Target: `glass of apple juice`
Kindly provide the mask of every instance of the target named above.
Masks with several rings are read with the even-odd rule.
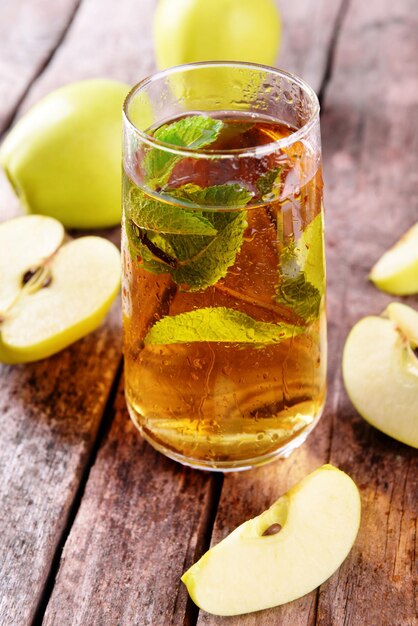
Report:
[[[130,416],[151,445],[169,457],[197,468],[225,471],[250,468],[288,454],[303,442],[322,414],[326,390],[326,356],[325,287],[319,105],[314,91],[299,78],[273,68],[241,63],[213,62],[186,65],[155,74],[133,87],[124,104],[123,257],[123,290],[125,389]]]

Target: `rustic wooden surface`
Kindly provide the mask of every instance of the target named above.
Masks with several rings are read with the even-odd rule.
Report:
[[[412,626],[418,623],[414,586],[416,581],[417,453],[377,432],[356,415],[343,390],[340,368],[342,344],[350,327],[360,316],[382,310],[391,299],[366,282],[369,267],[418,217],[416,172],[418,81],[417,10],[416,1],[302,0],[296,3],[281,2],[285,37],[279,65],[308,79],[323,98],[322,127],[326,181],[329,327],[330,341],[330,391],[325,415],[308,441],[288,459],[254,471],[222,477],[186,469],[160,456],[141,440],[127,416],[120,376],[121,338],[118,303],[102,328],[57,356],[35,365],[0,368],[0,625],[32,624],[98,626],[209,624],[309,626]],[[190,602],[178,576],[212,543],[216,543],[242,521],[262,511],[279,495],[309,471],[329,460],[349,472],[361,488],[364,515],[356,546],[338,572],[318,590],[289,605],[253,615],[224,619],[204,615]],[[133,83],[154,69],[150,27],[154,0],[105,0],[7,1],[0,4],[0,127],[6,129],[11,120],[52,88],[79,78],[107,76]],[[0,178],[0,220],[21,210],[4,180]]]

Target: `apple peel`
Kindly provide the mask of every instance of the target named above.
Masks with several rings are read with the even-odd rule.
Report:
[[[371,270],[369,277],[372,282],[380,289],[391,294],[398,295],[409,295],[418,293],[418,222],[403,235],[403,236],[396,244],[384,253]]]

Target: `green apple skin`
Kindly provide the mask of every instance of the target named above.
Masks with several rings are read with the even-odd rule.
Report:
[[[384,433],[405,444],[418,448],[418,360],[412,349],[411,340],[403,332],[408,328],[404,322],[400,324],[392,319],[376,316],[369,316],[362,319],[353,327],[348,336],[344,347],[342,367],[344,383],[348,394],[355,408],[366,421]],[[388,314],[399,317],[399,312],[392,308]],[[407,323],[413,323],[414,315],[409,315]],[[418,325],[412,330],[416,338],[418,334]]]
[[[303,479],[261,515],[242,524],[222,541],[203,555],[182,577],[192,599],[201,609],[216,615],[237,615],[281,605],[296,599],[315,589],[332,575],[345,559],[353,545],[360,525],[361,506],[358,488],[349,476],[331,465],[324,465]],[[279,533],[271,535],[262,535],[272,524],[278,524],[282,527]]]
[[[88,236],[65,243],[47,263],[51,278],[50,285],[27,293],[23,291],[21,296],[12,306],[0,325],[0,362],[11,364],[31,362],[45,358],[61,350],[96,329],[101,323],[111,306],[120,288],[120,252],[111,242],[99,237]]]
[[[277,57],[281,33],[281,21],[274,0],[160,0],[155,13],[153,28],[157,64],[160,69],[191,62],[220,60],[241,61],[273,65]]]
[[[24,115],[9,133],[0,149],[0,162],[27,212],[47,215],[57,218],[66,228],[88,229],[114,226],[120,222],[121,201],[122,106],[129,89],[128,85],[111,80],[93,79],[70,84],[51,92]]]
[[[418,293],[418,222],[408,230],[402,238],[379,259],[372,269],[369,276],[370,280],[381,290],[394,295],[410,295]]]

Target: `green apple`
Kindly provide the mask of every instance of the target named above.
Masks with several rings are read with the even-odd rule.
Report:
[[[370,280],[380,289],[386,292],[397,295],[406,295],[418,293],[418,223],[417,223],[409,229],[402,238],[379,259],[372,269],[369,276]]]
[[[27,212],[53,216],[69,228],[96,228],[114,226],[120,221],[122,117],[122,105],[129,89],[127,85],[110,80],[94,79],[67,85],[51,93],[38,103],[21,118],[7,136],[0,149],[0,162]]]
[[[100,324],[110,307],[119,289],[120,283],[120,255],[118,249],[110,242],[102,238],[89,236],[63,243],[63,228],[54,218],[33,215],[15,219],[0,225],[0,349],[0,363],[21,363],[39,360],[57,352],[92,331]]]
[[[418,313],[409,307],[393,302],[383,314],[389,317],[369,316],[361,319],[353,328],[347,338],[343,355],[343,378],[348,395],[358,412],[371,424],[386,434],[413,447],[418,448],[418,360],[413,351],[413,347],[417,345],[418,333]]]
[[[281,33],[281,23],[275,2],[270,0],[160,0],[155,13],[153,28],[157,64],[160,69],[191,62],[220,60],[243,61],[273,65],[277,57]]]
[[[236,615],[280,605],[298,598],[313,590],[330,577],[346,558],[355,540],[359,528],[361,507],[358,489],[349,476],[331,465],[324,465],[306,477],[272,505],[267,511],[241,525],[222,541],[203,555],[182,577],[192,599],[200,608],[217,615]]]

